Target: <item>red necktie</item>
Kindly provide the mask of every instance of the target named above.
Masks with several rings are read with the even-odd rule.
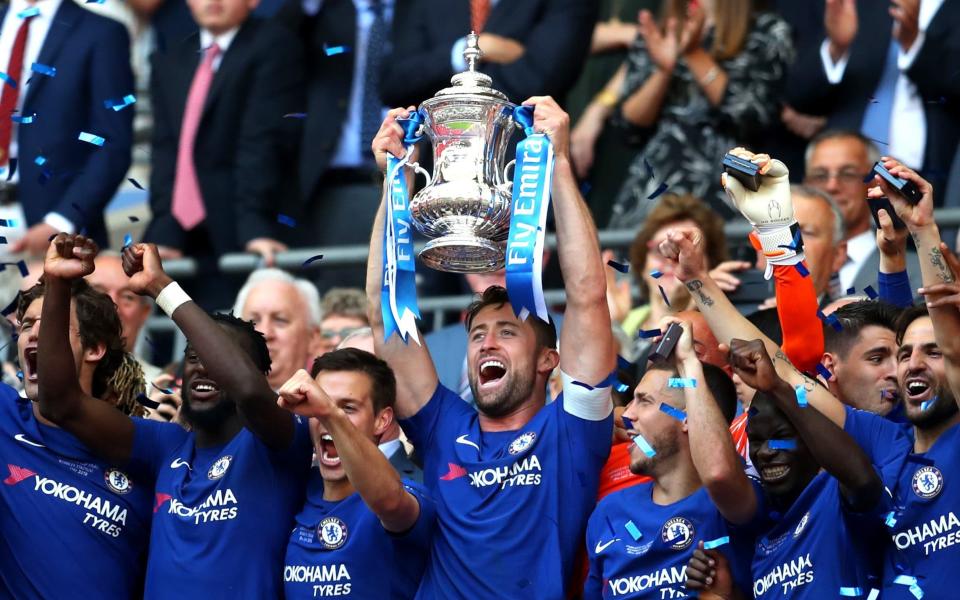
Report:
[[[16,110],[19,94],[19,80],[22,73],[24,56],[31,17],[25,17],[18,30],[12,49],[6,72],[7,76],[16,82],[13,86],[7,81],[2,83],[3,89],[0,99],[0,163],[4,163],[8,160],[12,129],[12,122],[11,117]],[[13,15],[8,12],[7,19]]]
[[[205,219],[206,214],[195,166],[194,156],[195,142],[204,106],[214,75],[213,62],[220,52],[219,46],[214,44],[207,49],[203,60],[198,67],[190,88],[181,125],[171,212],[184,230],[190,231]]]
[[[490,0],[470,0],[471,24],[472,31],[479,33],[483,30],[491,9]]]

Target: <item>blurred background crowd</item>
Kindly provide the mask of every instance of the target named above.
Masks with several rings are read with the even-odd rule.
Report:
[[[574,118],[571,155],[609,259],[632,266],[628,275],[609,269],[608,300],[624,355],[632,359],[645,349],[637,334],[691,303],[657,248],[669,226],[694,225],[704,233],[713,275],[742,311],[775,322],[773,293],[744,234],[749,227],[727,201],[716,174],[725,151],[737,145],[778,157],[789,166],[795,208],[817,294],[825,303],[875,284],[880,258],[864,180],[879,155],[895,156],[934,185],[939,209],[960,205],[960,2],[956,0],[766,0],[92,0],[11,0],[2,13],[0,65],[4,79],[0,108],[13,116],[0,124],[0,217],[5,220],[4,305],[41,274],[40,258],[55,231],[83,232],[116,251],[128,240],[157,243],[170,273],[207,309],[228,309],[255,322],[270,344],[276,388],[304,362],[352,335],[368,335],[363,285],[369,227],[379,204],[381,179],[368,146],[389,107],[416,105],[448,85],[451,76],[464,69],[465,33],[478,31],[482,69],[515,104],[535,95],[553,95]],[[126,337],[161,391],[177,378],[159,369],[179,357],[183,342],[168,322],[151,317],[153,305],[126,289],[118,257],[108,253],[99,258],[94,283],[111,294],[120,310]],[[503,281],[502,273],[463,277],[420,269],[418,284],[430,348],[463,347],[462,296]],[[468,395],[462,354],[433,351],[443,382]],[[559,269],[546,260],[547,300],[561,303]],[[947,210],[937,220],[948,231],[960,221]],[[915,256],[907,255],[908,271],[917,277]],[[15,384],[17,372],[10,366],[4,376]]]

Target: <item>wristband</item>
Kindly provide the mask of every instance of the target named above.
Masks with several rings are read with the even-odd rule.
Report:
[[[616,106],[619,101],[619,96],[615,92],[604,89],[595,95],[593,101],[606,108],[612,108]]]
[[[163,288],[163,289],[157,296],[155,302],[168,316],[172,317],[174,311],[182,305],[193,300],[184,292],[178,283],[174,281]]]

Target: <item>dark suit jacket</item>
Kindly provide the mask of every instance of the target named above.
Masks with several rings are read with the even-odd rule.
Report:
[[[879,270],[880,256],[879,250],[875,249],[864,262],[854,279],[853,285],[856,289],[857,293],[863,295],[867,285],[872,286],[874,290],[880,291],[877,283]],[[907,271],[913,285],[912,289],[916,289],[922,280],[920,270],[919,260],[915,251],[908,249],[906,257],[907,263]]]
[[[104,101],[122,98],[135,92],[129,52],[129,35],[121,24],[83,9],[70,0],[64,0],[57,11],[36,62],[57,68],[56,77],[34,74],[28,84],[21,81],[21,94],[25,94],[22,115],[38,115],[32,124],[18,126],[19,195],[28,226],[36,224],[49,212],[60,213],[102,245],[107,243],[103,211],[125,176],[131,162],[133,106],[117,112],[104,106]],[[105,145],[99,147],[77,140],[81,130],[106,138]],[[8,14],[8,4],[0,6],[0,19],[17,17]],[[47,158],[46,164],[38,166],[34,161],[39,154]]]
[[[417,483],[423,483],[423,474],[422,469],[415,464],[406,453],[405,448],[401,445],[393,455],[389,457],[389,461],[402,479],[408,479]]]
[[[599,4],[594,0],[499,0],[491,10],[484,31],[513,39],[524,45],[526,50],[521,58],[509,65],[483,64],[481,70],[493,77],[493,86],[518,103],[533,95],[551,95],[561,99],[576,81],[588,53]],[[408,11],[398,11],[393,26],[394,58],[385,65],[382,92],[385,103],[391,106],[417,105],[449,85],[452,74],[451,53],[453,43],[470,32],[470,13],[468,0],[416,0]]]
[[[285,188],[285,173],[291,173],[293,141],[299,133],[298,119],[284,119],[284,115],[302,111],[302,58],[299,45],[280,27],[251,18],[241,27],[225,53],[212,81],[195,141],[194,158],[207,216],[205,221],[212,245],[217,255],[239,249],[252,238],[274,236],[278,201]],[[194,34],[167,52],[154,54],[151,87],[154,115],[150,200],[153,217],[146,234],[147,241],[177,248],[183,248],[185,233],[171,213],[180,129],[190,87],[201,57],[199,34]]]
[[[826,77],[818,51],[826,33],[810,36],[801,48],[788,78],[787,101],[801,112],[828,116],[828,127],[860,130],[867,105],[880,80],[892,34],[892,21],[885,5],[868,0],[858,0],[859,29],[850,51],[850,56],[842,82],[831,86]],[[924,44],[907,74],[924,102],[927,130],[923,174],[941,190],[960,138],[960,75],[955,70],[960,58],[960,44],[956,32],[960,26],[960,3],[947,1],[941,7],[930,23]],[[823,14],[823,0],[817,0],[806,9]],[[890,148],[878,144],[881,153],[887,153]],[[942,196],[937,198],[938,205],[943,203]]]

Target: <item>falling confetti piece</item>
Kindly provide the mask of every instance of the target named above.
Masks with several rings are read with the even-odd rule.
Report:
[[[296,227],[296,220],[289,216],[282,214],[278,214],[277,221],[281,224],[292,228]]]
[[[640,330],[639,335],[640,338],[645,339],[656,337],[662,334],[662,331],[659,329],[651,329],[649,330]]]
[[[668,388],[697,388],[697,383],[696,379],[692,378],[685,378],[673,377],[668,379]]]
[[[655,179],[655,173],[652,166],[647,159],[643,156],[643,162],[647,175],[648,179]]]
[[[139,217],[133,215],[129,215],[128,218],[130,222],[135,223],[140,221]]]
[[[16,227],[16,220],[10,219],[0,219],[0,227]]]
[[[669,187],[666,183],[661,182],[655,191],[647,197],[647,200],[653,200],[655,199],[667,191]]]
[[[642,534],[637,526],[630,520],[625,523],[625,528],[634,540],[637,541],[642,538]]]
[[[9,170],[7,176],[6,181],[10,181],[16,172],[18,163],[18,159],[12,156],[9,160]]]
[[[162,393],[167,395],[171,395],[174,393],[172,389],[167,388],[163,388],[159,386],[155,383],[151,381],[151,385],[156,389]]]
[[[127,233],[124,238],[123,245],[124,248],[133,245],[133,239],[131,234]]]
[[[31,17],[38,16],[40,13],[39,7],[34,6],[21,11],[16,16],[22,19],[25,19]]]
[[[78,140],[85,142],[101,147],[103,146],[106,140],[102,137],[91,133],[81,131],[78,136]]]
[[[141,393],[137,396],[136,401],[140,404],[146,408],[154,410],[160,407],[160,403],[159,402],[149,399],[146,395]]]
[[[795,264],[795,268],[802,277],[806,277],[809,276],[809,272],[805,265],[801,262]]]
[[[51,77],[55,77],[57,72],[55,67],[50,66],[40,63],[34,62],[31,66],[31,70],[32,72]]]
[[[0,72],[0,77],[4,82],[10,86],[15,89],[17,88],[17,82],[11,77],[4,72]]]
[[[345,53],[350,49],[346,46],[339,45],[337,46],[329,46],[326,44],[324,44],[324,52],[326,56],[333,56]]]
[[[685,412],[674,407],[668,404],[661,402],[659,407],[660,411],[680,421],[684,421],[687,416]]]
[[[629,265],[611,259],[607,261],[607,265],[624,274],[628,273],[629,269]]]
[[[643,436],[641,434],[637,433],[633,440],[636,445],[644,452],[644,454],[651,458],[655,456],[656,452]]]
[[[283,118],[287,118],[302,119],[306,118],[307,114],[305,113],[288,113],[283,116]]]
[[[729,536],[725,536],[716,539],[704,542],[704,549],[709,550],[728,544],[730,540]]]
[[[796,450],[796,441],[792,439],[770,439],[767,443],[769,449],[774,450]]]
[[[664,274],[660,271],[658,270],[654,270],[649,274],[655,279],[659,279]]]
[[[832,373],[823,365],[818,363],[816,366],[817,373],[825,379],[829,380],[832,376]]]
[[[795,387],[795,393],[797,400],[798,405],[802,408],[806,408],[808,406],[807,393],[805,388],[802,384]]]
[[[867,295],[869,299],[873,300],[878,298],[878,294],[872,286],[868,285],[864,289],[865,294]]]
[[[839,591],[840,596],[847,597],[858,597],[862,595],[862,590],[858,587],[841,587]]]
[[[666,293],[663,287],[658,285],[658,288],[661,295],[665,303],[668,308],[670,307],[670,303]]]
[[[128,178],[128,181],[137,189],[146,191],[144,187],[135,179],[133,178]]]
[[[851,287],[846,289],[846,295],[853,295],[856,293],[856,289],[855,287]]]
[[[306,267],[313,263],[322,259],[323,255],[322,254],[318,254],[309,258],[301,264],[302,267]]]
[[[939,398],[935,396],[935,397],[929,400],[923,401],[921,404],[921,410],[924,411],[928,410],[938,399]]]
[[[34,160],[35,164],[38,166],[42,166],[46,163],[47,159],[42,155],[38,155]]]
[[[27,124],[32,124],[36,120],[37,114],[25,115],[27,116],[19,115],[11,115],[11,120],[14,122],[26,125]]]
[[[104,107],[118,112],[126,108],[126,107],[136,103],[136,98],[133,94],[129,94],[119,99],[109,99],[104,101]]]
[[[625,428],[628,429],[633,429],[633,425],[632,421],[628,418],[621,416],[621,420],[623,423]]]

